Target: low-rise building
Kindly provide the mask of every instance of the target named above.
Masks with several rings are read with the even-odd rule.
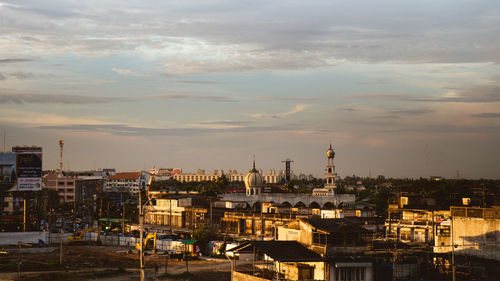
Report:
[[[388,209],[388,217],[385,223],[386,231],[386,237],[396,239],[399,241],[407,243],[421,243],[434,244],[434,238],[437,233],[442,232],[440,226],[441,222],[446,221],[450,216],[449,210],[436,210],[416,209],[401,207],[401,205],[391,204]]]
[[[151,177],[149,173],[135,172],[121,172],[111,176],[105,181],[105,185],[104,190],[106,192],[122,192],[136,194],[139,192],[140,188],[145,188],[150,182]]]
[[[206,205],[208,204],[202,197],[178,196],[175,197],[165,198],[158,198],[155,200],[155,204],[145,206],[145,223],[148,224],[170,226],[177,228],[196,228],[200,224],[206,224],[210,223],[207,214],[209,211]]]

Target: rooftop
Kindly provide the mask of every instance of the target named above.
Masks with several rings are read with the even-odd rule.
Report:
[[[323,261],[323,257],[316,253],[310,250],[298,242],[296,241],[248,241],[238,246],[228,250],[232,252],[252,252],[254,247],[258,251],[265,254],[273,259],[273,260],[281,262],[306,262]]]

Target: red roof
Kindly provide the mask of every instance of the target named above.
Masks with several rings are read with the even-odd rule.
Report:
[[[123,172],[121,173],[117,173],[109,178],[111,180],[136,180],[141,176],[141,172]]]

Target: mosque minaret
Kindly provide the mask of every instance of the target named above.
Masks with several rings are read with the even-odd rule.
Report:
[[[325,173],[326,182],[324,187],[333,191],[334,192],[336,188],[335,179],[335,168],[334,161],[335,153],[330,143],[330,148],[326,151],[326,156],[328,161],[326,166]]]

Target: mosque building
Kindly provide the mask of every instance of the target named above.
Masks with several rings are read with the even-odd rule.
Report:
[[[334,163],[335,153],[331,145],[326,152],[327,162],[325,172],[326,182],[324,188],[317,188],[313,190],[312,194],[278,193],[263,193],[262,189],[264,185],[264,180],[260,172],[256,169],[254,160],[252,169],[244,178],[246,193],[226,193],[222,199],[223,201],[246,202],[252,208],[263,203],[272,203],[277,205],[295,207],[302,206],[313,208],[336,208],[341,204],[345,207],[355,204],[355,195],[351,194],[336,194],[335,173],[335,167]]]

